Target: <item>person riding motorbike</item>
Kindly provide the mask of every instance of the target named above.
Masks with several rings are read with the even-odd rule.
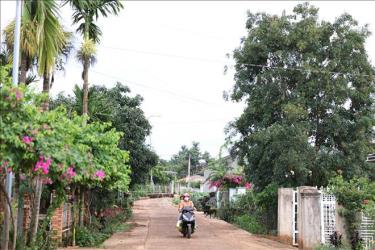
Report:
[[[184,193],[186,194],[183,194],[182,198],[183,198],[180,202],[178,206],[178,210],[180,214],[181,212],[183,207],[187,206],[191,207],[195,209],[194,206],[193,202],[190,199],[190,195],[188,193]]]
[[[180,197],[181,198],[182,198],[178,206],[178,212],[179,212],[177,225],[176,225],[179,230],[182,228],[180,228],[181,224],[180,224],[182,220],[182,211],[184,207],[190,207],[196,210],[195,206],[194,208],[194,203],[190,200],[190,196],[187,192]],[[197,228],[197,226],[195,223],[195,228]]]

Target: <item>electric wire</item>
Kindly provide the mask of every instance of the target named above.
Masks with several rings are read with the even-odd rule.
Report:
[[[125,82],[126,83],[131,84],[145,88],[154,90],[160,92],[166,93],[173,96],[186,99],[192,101],[205,104],[208,105],[212,105],[217,106],[221,104],[210,102],[193,97],[184,95],[168,90],[169,89],[157,88],[152,86],[137,82],[127,80],[121,77],[114,76],[106,73],[100,72],[93,70],[91,70],[91,72],[111,78],[116,80]]]
[[[373,75],[365,74],[358,72],[347,72],[333,71],[318,69],[312,69],[300,67],[289,67],[274,66],[258,64],[245,63],[242,65],[249,66],[263,68],[283,70],[294,70],[303,72],[308,73],[314,72],[315,73],[321,73],[330,74],[335,76],[339,75],[350,76],[356,76],[373,77]],[[100,46],[103,48],[122,51],[136,53],[148,54],[152,55],[183,59],[198,61],[208,62],[221,63],[228,63],[227,61],[221,60],[203,58],[191,57],[182,55],[170,54],[163,53],[150,51],[137,50],[125,48],[120,48],[104,46]],[[234,68],[235,65],[226,65],[230,68]]]

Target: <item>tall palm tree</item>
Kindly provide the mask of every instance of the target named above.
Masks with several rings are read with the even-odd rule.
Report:
[[[38,68],[38,74],[43,77],[43,91],[48,94],[49,90],[51,74],[55,66],[59,54],[66,52],[66,50],[71,34],[64,31],[58,19],[59,15],[59,7],[56,0],[45,0],[41,1],[35,0],[26,0],[24,6],[21,25],[21,49],[20,82],[27,83],[28,78],[27,73],[32,66],[33,62],[37,62]],[[5,39],[8,50],[10,54],[10,58],[12,58],[14,38],[14,33],[15,23],[13,20],[4,30]]]
[[[21,22],[20,37],[20,51],[21,57],[20,68],[20,72],[19,83],[26,83],[27,73],[31,67],[37,55],[37,49],[36,27],[37,25],[35,21],[30,18],[27,11],[24,11]],[[13,57],[14,32],[15,26],[15,21],[11,21],[6,27],[3,32],[5,37],[5,41],[8,53],[9,59],[7,63],[12,63]]]
[[[59,21],[59,6],[56,0],[26,0],[24,3],[24,8],[22,16],[21,29],[21,69],[20,82],[26,82],[27,78],[27,71],[32,67],[32,62],[36,62],[38,74],[43,78],[43,92],[49,95],[50,88],[51,76],[58,58],[60,54],[65,52],[68,42],[70,38],[70,34],[64,31]],[[35,198],[33,202],[33,206],[31,220],[31,228],[29,240],[32,243],[35,239],[39,218],[39,212],[42,188],[41,180],[38,176],[35,180]],[[12,21],[6,28],[4,32],[6,37],[6,41],[8,49],[12,53],[11,49],[14,39],[14,31],[15,25]],[[48,99],[43,106],[43,110],[48,110]]]
[[[37,51],[38,74],[43,77],[43,92],[49,95],[50,89],[51,76],[54,69],[57,58],[67,45],[68,33],[64,32],[63,28],[59,21],[59,6],[55,0],[46,0],[42,1],[34,0],[25,1],[25,15],[37,23],[36,31]],[[37,227],[39,219],[39,212],[42,189],[42,184],[40,178],[37,178],[36,183],[36,192],[32,217],[32,225],[30,235],[30,241],[34,242],[37,231]],[[48,110],[49,101],[48,100],[44,103],[43,110]]]
[[[94,22],[101,16],[106,17],[111,14],[117,15],[123,6],[120,0],[64,0],[73,8],[73,24],[79,24],[77,31],[83,35],[83,41],[82,46],[78,54],[78,59],[82,62],[83,68],[82,76],[84,81],[83,86],[83,106],[82,110],[84,115],[88,115],[88,73],[90,65],[95,61],[95,45],[100,42],[100,37],[102,33],[99,27]]]

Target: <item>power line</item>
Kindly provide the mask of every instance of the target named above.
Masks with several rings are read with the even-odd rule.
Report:
[[[202,58],[192,57],[181,55],[169,54],[157,52],[149,51],[138,50],[123,48],[110,47],[106,46],[101,46],[101,48],[116,50],[134,53],[147,54],[158,56],[162,56],[166,57],[175,58],[181,59],[198,61],[214,63],[228,63],[225,61],[213,59]]]
[[[104,73],[93,70],[91,70],[92,72],[108,77],[131,84],[145,88],[150,89],[161,92],[169,94],[176,97],[182,98],[201,103],[208,105],[212,105],[217,106],[221,104],[208,102],[204,100],[203,100],[193,97],[182,95],[178,93],[171,91],[167,89],[158,88],[141,83],[127,80],[123,78],[114,76]]]
[[[359,76],[363,76],[370,77],[371,75],[354,72],[353,73],[347,72],[332,71],[317,69],[313,69],[293,67],[287,67],[273,66],[256,64],[246,63],[242,65],[244,65],[262,68],[274,69],[287,70],[295,70],[308,73],[314,72],[315,73],[323,73],[335,75]],[[216,63],[220,63],[224,64],[229,62],[222,60],[210,59],[204,58],[190,57],[182,55],[169,54],[150,51],[137,50],[124,48],[119,48],[113,47],[101,46],[104,48],[129,52],[135,53],[148,54],[152,55],[169,57],[190,60],[208,62]],[[234,65],[230,65],[227,67],[231,68],[234,68]]]
[[[195,120],[189,121],[191,120],[185,121],[176,121],[166,122],[168,121],[162,122],[155,122],[154,124],[160,125],[169,124],[173,125],[174,124],[195,124],[208,123],[223,122],[227,122],[231,119],[214,119],[210,120]]]

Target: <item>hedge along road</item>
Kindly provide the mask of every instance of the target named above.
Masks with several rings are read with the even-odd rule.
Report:
[[[197,213],[198,230],[192,235],[191,239],[183,238],[176,228],[177,216],[177,208],[173,206],[170,198],[160,198],[156,199],[148,199],[136,201],[133,208],[133,217],[130,223],[135,224],[131,231],[116,233],[104,243],[104,249],[143,250],[149,249],[168,250],[238,250],[246,249],[248,250],[289,249],[296,249],[292,247],[275,241],[252,235],[249,233],[221,220],[207,218],[200,213]]]

